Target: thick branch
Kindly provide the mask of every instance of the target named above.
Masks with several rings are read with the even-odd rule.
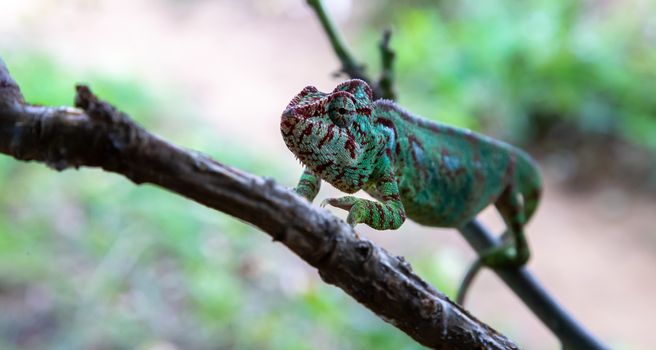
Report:
[[[80,108],[31,106],[24,104],[18,88],[0,60],[0,152],[20,160],[43,162],[58,170],[82,166],[97,167],[126,176],[137,184],[146,183],[155,184],[198,202],[246,221],[262,229],[317,269],[323,280],[342,289],[382,318],[405,332],[421,344],[437,349],[518,349],[511,341],[476,319],[413,273],[408,263],[366,240],[357,238],[349,226],[325,210],[315,207],[273,181],[252,175],[217,162],[202,154],[180,148],[148,132],[108,104],[99,100],[84,85],[77,88],[76,105]]]

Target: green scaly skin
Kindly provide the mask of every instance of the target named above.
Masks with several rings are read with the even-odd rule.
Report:
[[[362,80],[350,80],[338,85],[332,93],[323,93],[312,87],[306,87],[288,105],[281,118],[281,130],[285,143],[306,167],[295,191],[312,202],[318,192],[322,179],[348,194],[363,189],[379,201],[372,201],[351,196],[328,199],[322,202],[349,211],[347,222],[353,226],[362,222],[377,230],[397,229],[407,217],[416,222],[427,226],[459,228],[471,220],[488,205],[494,204],[507,225],[507,232],[515,242],[483,254],[481,262],[490,267],[517,267],[526,263],[530,255],[523,228],[537,207],[541,190],[541,178],[536,164],[525,152],[508,144],[471,131],[435,123],[412,115],[391,101],[383,100],[373,101],[370,87]]]

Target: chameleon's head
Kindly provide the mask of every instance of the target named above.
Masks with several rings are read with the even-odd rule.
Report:
[[[372,171],[378,150],[376,139],[371,118],[372,93],[370,87],[362,80],[349,80],[339,85],[330,93],[324,93],[311,86],[304,88],[290,103],[282,114],[281,123],[281,131],[285,142],[290,150],[299,158],[301,162],[322,178],[345,192],[356,192],[368,178]]]

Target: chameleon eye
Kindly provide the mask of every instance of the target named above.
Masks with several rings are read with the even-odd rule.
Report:
[[[342,92],[340,95],[333,96],[332,102],[328,105],[328,116],[333,123],[337,126],[341,128],[345,128],[349,127],[353,119],[355,108],[354,104],[348,96],[344,96]]]
[[[345,128],[351,125],[352,119],[352,112],[351,112],[345,108],[341,107],[339,108],[333,108],[329,110],[329,116],[332,122],[336,125],[341,128]]]

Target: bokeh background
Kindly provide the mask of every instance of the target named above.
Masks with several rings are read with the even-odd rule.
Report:
[[[653,346],[656,276],[656,230],[654,226],[656,183],[656,5],[653,1],[557,0],[362,1],[327,0],[328,7],[356,53],[374,75],[378,70],[377,42],[383,27],[393,27],[399,100],[404,107],[428,118],[479,130],[527,148],[540,162],[546,179],[545,198],[527,231],[534,255],[528,267],[573,316],[614,349],[647,349]],[[151,186],[136,186],[120,176],[93,169],[70,170],[59,173],[38,164],[25,164],[0,156],[0,349],[420,349],[411,339],[379,319],[337,289],[321,282],[316,273],[281,245],[246,224]],[[278,124],[281,111],[295,93],[310,83],[327,92],[342,79],[332,75],[339,65],[317,21],[302,0],[140,0],[4,0],[0,6],[0,53],[30,103],[71,106],[75,82],[88,83],[98,95],[123,109],[150,130],[182,146],[202,151],[225,163],[293,186],[302,169],[280,139]],[[361,234],[409,260],[420,275],[451,296],[473,254],[454,230],[429,229],[408,222],[397,232],[378,232],[359,227]],[[559,349],[557,341],[491,273],[483,272],[468,300],[472,312],[529,349]],[[499,232],[503,225],[492,209],[480,216],[485,223]],[[319,198],[338,194],[326,184]]]

